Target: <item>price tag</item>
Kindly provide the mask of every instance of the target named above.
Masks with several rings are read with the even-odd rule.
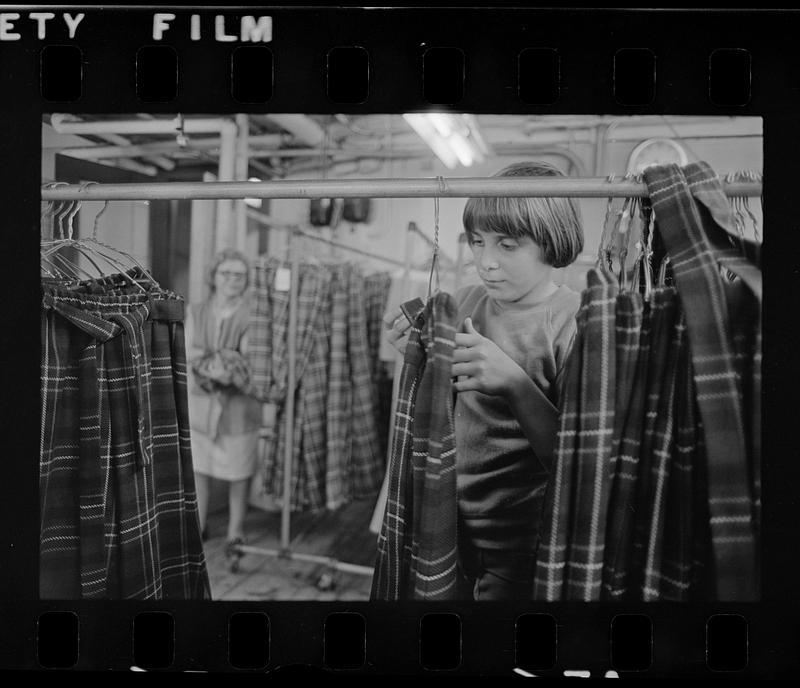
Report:
[[[273,429],[276,422],[276,417],[277,407],[275,403],[267,402],[262,403],[262,428]]]
[[[283,267],[279,267],[276,271],[275,276],[274,287],[276,291],[286,292],[290,290],[291,280],[291,273],[290,269]]]

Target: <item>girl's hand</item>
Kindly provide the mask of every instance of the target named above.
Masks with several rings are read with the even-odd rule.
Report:
[[[523,378],[527,377],[523,369],[496,344],[491,340],[481,335],[475,330],[471,318],[465,318],[465,333],[455,334],[456,347],[453,358],[452,376],[458,378],[454,385],[456,391],[477,391],[491,395],[510,396],[519,385]]]
[[[390,343],[399,353],[404,354],[406,345],[408,340],[407,336],[411,328],[411,324],[405,316],[399,307],[384,319],[384,326],[387,331],[387,338]]]

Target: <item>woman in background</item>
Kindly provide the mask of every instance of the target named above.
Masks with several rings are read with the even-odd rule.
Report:
[[[261,404],[249,394],[249,368],[246,360],[247,348],[249,265],[244,255],[234,250],[223,250],[213,260],[208,273],[209,297],[205,302],[191,304],[186,320],[187,357],[189,372],[189,407],[191,427],[191,441],[198,499],[198,512],[204,539],[208,537],[206,524],[211,483],[211,477],[228,482],[229,512],[226,555],[232,570],[236,571],[242,554],[238,546],[244,543],[244,521],[247,509],[250,478],[255,474],[261,411]]]

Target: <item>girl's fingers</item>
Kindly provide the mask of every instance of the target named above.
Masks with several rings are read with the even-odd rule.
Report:
[[[476,346],[484,338],[481,336],[476,334],[456,333],[455,336],[455,343],[456,347],[469,347]]]
[[[459,392],[472,391],[478,390],[479,386],[474,378],[461,378],[453,383],[453,387]]]
[[[470,376],[472,373],[472,366],[468,363],[453,363],[451,370],[451,377],[462,376]]]

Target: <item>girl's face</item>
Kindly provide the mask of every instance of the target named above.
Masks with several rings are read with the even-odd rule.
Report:
[[[241,261],[234,259],[230,259],[222,262],[218,265],[214,275],[215,292],[219,295],[226,298],[233,298],[242,294],[246,286],[247,274],[247,267]]]
[[[501,303],[537,303],[552,280],[553,267],[543,261],[540,247],[529,237],[514,238],[507,235],[494,232],[486,232],[476,229],[468,239],[474,257],[477,270],[491,297]]]

